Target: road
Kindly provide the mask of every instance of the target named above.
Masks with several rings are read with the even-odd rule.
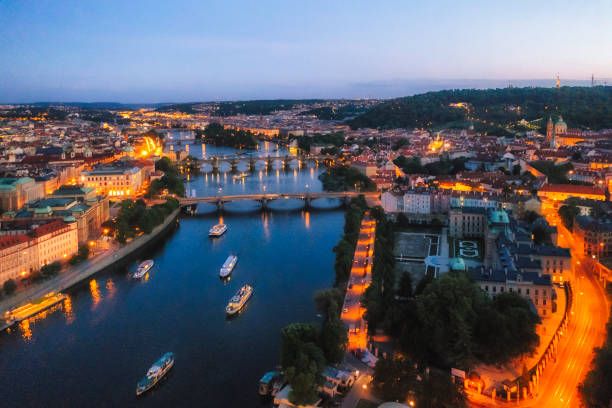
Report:
[[[363,318],[365,310],[361,305],[360,301],[361,297],[371,282],[371,276],[375,235],[375,221],[371,220],[368,213],[366,213],[361,223],[359,235],[355,251],[354,258],[343,306],[341,317],[343,321],[349,329],[348,338],[348,350],[362,349],[366,349],[367,345],[367,324]]]
[[[576,271],[572,284],[574,296],[570,319],[567,332],[560,339],[556,361],[545,368],[540,380],[538,393],[536,398],[510,404],[514,406],[540,408],[574,408],[580,406],[578,391],[577,387],[583,380],[590,367],[594,354],[593,349],[602,345],[605,340],[606,333],[605,329],[609,316],[609,306],[608,301],[602,288],[593,272],[593,263],[588,260],[574,258]],[[471,406],[480,407],[507,406],[508,402],[500,402],[494,403],[489,399],[470,396]],[[563,228],[559,245],[572,248],[572,254],[579,254],[572,236]]]

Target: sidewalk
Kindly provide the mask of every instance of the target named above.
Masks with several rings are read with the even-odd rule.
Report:
[[[375,221],[371,220],[368,213],[366,213],[361,223],[360,230],[355,250],[354,257],[343,306],[341,318],[345,325],[349,328],[348,337],[348,350],[361,349],[366,349],[367,345],[367,324],[363,318],[365,309],[361,307],[361,297],[371,282],[371,276],[375,236]]]

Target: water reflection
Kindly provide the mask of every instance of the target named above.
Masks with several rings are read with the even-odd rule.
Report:
[[[32,332],[30,328],[29,319],[25,319],[20,322],[19,325],[20,331],[21,329],[22,338],[27,341],[30,341],[32,337]]]
[[[110,278],[109,278],[106,283],[106,288],[108,292],[109,296],[111,299],[116,292],[115,286],[113,280]]]
[[[75,318],[72,306],[72,301],[70,296],[67,296],[63,303],[64,309],[64,315],[66,319],[67,324],[71,324],[74,320]]]
[[[97,306],[100,302],[102,298],[100,291],[99,292],[97,281],[94,279],[92,279],[89,284],[90,288],[90,292],[92,297],[93,303],[93,308],[97,307]]]
[[[310,213],[309,211],[305,211],[304,216],[305,223],[305,227],[307,230],[310,229]]]

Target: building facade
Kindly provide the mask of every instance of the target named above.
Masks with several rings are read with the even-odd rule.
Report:
[[[135,196],[143,183],[143,178],[142,169],[138,167],[126,167],[122,168],[114,167],[100,168],[82,172],[81,177],[81,183],[90,188],[93,188],[97,194],[102,194],[114,197],[126,197]]]
[[[16,211],[23,207],[25,203],[42,198],[45,194],[44,187],[42,184],[36,183],[34,179],[27,177],[23,177],[21,178],[4,178],[0,179],[0,209],[3,211]]]

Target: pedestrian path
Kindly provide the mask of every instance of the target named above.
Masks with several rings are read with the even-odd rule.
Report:
[[[372,265],[374,252],[375,230],[375,221],[371,219],[367,211],[360,225],[360,230],[356,247],[354,257],[343,306],[341,317],[348,329],[348,350],[366,349],[367,345],[367,324],[363,318],[365,311],[360,302],[361,297],[371,282]]]

